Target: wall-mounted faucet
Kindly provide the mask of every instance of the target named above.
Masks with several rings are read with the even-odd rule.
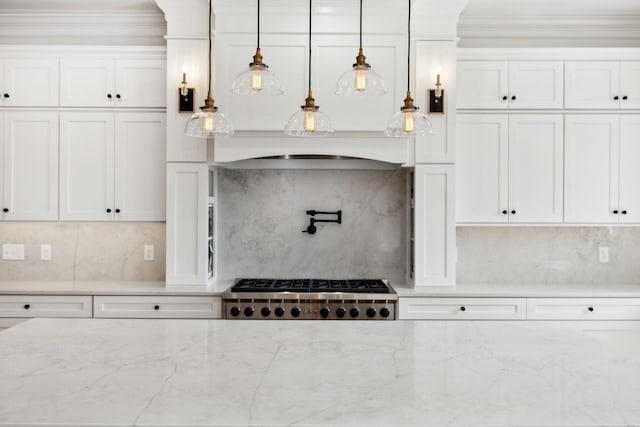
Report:
[[[311,216],[310,220],[310,224],[306,230],[301,231],[310,234],[315,234],[317,230],[315,224],[320,222],[327,223],[334,223],[341,224],[342,211],[340,210],[333,212],[320,211],[312,210],[307,210],[306,214]],[[316,219],[314,215],[336,215],[336,219]]]

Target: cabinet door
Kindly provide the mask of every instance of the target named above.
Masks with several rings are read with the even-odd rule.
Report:
[[[510,109],[559,109],[563,107],[563,63],[560,61],[531,61],[527,62],[509,62],[509,91],[508,100]]]
[[[596,61],[592,62],[582,61],[569,61],[565,63],[565,108],[586,109],[593,109],[597,108],[606,109],[615,109],[619,107],[619,100],[613,99],[619,96],[619,62]]]
[[[457,71],[457,109],[507,109],[509,104],[507,98],[509,92],[508,83],[508,63],[500,61],[459,61]]]
[[[638,159],[640,159],[640,115],[622,115],[620,118],[620,158],[619,177],[620,181],[619,204],[617,208],[620,212],[619,220],[623,223],[640,223],[640,167],[638,167]]]
[[[114,116],[110,113],[61,113],[60,120],[61,129],[60,152],[60,220],[88,220],[92,221],[111,220],[114,214],[114,196],[113,192],[114,184]]]
[[[640,61],[620,62],[620,107],[623,109],[640,109]]]
[[[114,61],[110,60],[61,60],[60,67],[60,105],[64,107],[111,107],[115,106],[115,90],[114,83],[115,79],[114,68]]]
[[[8,112],[4,114],[3,161],[3,173],[4,201],[2,207],[9,210],[3,217],[8,220],[58,220],[58,112],[30,112]]]
[[[3,106],[58,106],[59,102],[59,65],[57,59],[8,59],[4,61],[4,83],[2,89],[9,97],[4,97]]]
[[[612,212],[618,209],[618,192],[619,124],[617,115],[566,115],[565,120],[565,216],[565,222],[574,223],[609,223],[618,221],[618,216]]]
[[[456,150],[457,165],[456,210],[457,222],[494,222],[499,223],[508,221],[508,189],[507,185],[508,173],[508,122],[507,115],[502,114],[494,115],[473,115],[459,114],[457,118],[457,146]]]
[[[562,115],[541,115],[510,115],[509,121],[509,222],[561,222],[563,211],[563,119]]]
[[[121,60],[116,62],[115,77],[115,85],[116,89],[115,94],[115,104],[120,107],[164,107],[166,104],[166,62],[162,60]]]
[[[164,221],[165,215],[165,174],[166,164],[165,157],[166,147],[165,142],[166,126],[164,113],[120,113],[116,115],[115,150],[115,201],[116,219],[127,221]]]

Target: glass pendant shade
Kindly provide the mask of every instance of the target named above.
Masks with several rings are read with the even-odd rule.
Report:
[[[315,136],[317,137],[326,136],[334,132],[333,128],[329,119],[325,114],[319,111],[319,107],[314,104],[314,100],[310,90],[304,106],[301,106],[299,111],[296,111],[289,119],[285,127],[285,134],[292,136]]]
[[[258,48],[253,62],[250,63],[248,68],[236,76],[232,84],[232,93],[244,96],[274,96],[281,95],[283,92],[281,83],[277,76],[269,69],[268,65],[262,63],[262,57]]]
[[[414,134],[418,134],[433,133],[431,123],[425,114],[418,111],[418,108],[413,105],[413,100],[411,97],[410,92],[407,92],[407,97],[404,101],[405,103],[403,107],[401,107],[400,111],[394,114],[388,123],[385,132],[385,136],[400,137],[405,137]]]
[[[187,122],[185,128],[185,133],[187,136],[203,138],[211,138],[215,136],[231,136],[235,133],[232,123],[223,114],[218,111],[218,108],[213,105],[213,99],[209,96],[205,101],[205,106],[201,107],[199,111],[193,114]]]
[[[346,96],[367,96],[371,95],[375,96],[384,95],[386,90],[382,77],[372,69],[370,65],[366,62],[361,48],[355,64],[353,64],[352,68],[341,75],[336,84],[336,94]]]

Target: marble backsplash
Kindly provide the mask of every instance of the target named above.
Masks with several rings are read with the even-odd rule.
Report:
[[[165,223],[84,223],[0,222],[0,243],[21,243],[25,245],[25,260],[19,261],[0,260],[0,280],[76,280],[99,281],[162,281],[165,277]],[[52,244],[52,255],[50,261],[40,261],[40,244]],[[154,244],[155,261],[143,261],[143,248],[144,244]]]
[[[457,227],[458,262],[457,267],[457,283],[530,283],[553,284],[565,283],[576,284],[590,283],[603,284],[640,284],[640,227]],[[609,247],[610,263],[599,263],[597,249],[601,246]]]
[[[404,283],[406,279],[407,175],[405,170],[240,170],[218,169],[218,188],[219,278],[224,279],[253,276],[264,277],[323,277],[332,278],[365,277],[380,277],[389,279],[393,283]],[[342,224],[329,223],[317,225],[318,232],[313,235],[301,232],[308,226],[310,216],[306,215],[307,210],[331,211],[342,210]]]

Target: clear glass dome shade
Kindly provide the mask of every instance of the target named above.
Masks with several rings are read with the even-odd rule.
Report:
[[[336,94],[346,96],[378,96],[386,94],[386,88],[382,77],[371,68],[370,65],[366,64],[354,64],[352,68],[341,75],[336,84]]]
[[[328,116],[317,110],[302,109],[294,113],[290,118],[285,127],[285,134],[291,136],[322,137],[333,133],[334,131]]]
[[[249,68],[237,75],[232,84],[232,93],[245,96],[275,96],[283,94],[282,86],[280,81],[276,75],[270,70],[267,65],[260,63],[251,63]]]
[[[221,136],[232,136],[234,133],[234,129],[232,124],[222,113],[218,112],[217,107],[202,107],[200,111],[192,115],[186,124],[185,129],[185,134],[188,136],[203,138],[209,138]]]
[[[405,137],[414,134],[433,134],[431,123],[425,114],[418,112],[417,109],[404,109],[394,114],[389,122],[385,131],[385,136],[400,137]]]

